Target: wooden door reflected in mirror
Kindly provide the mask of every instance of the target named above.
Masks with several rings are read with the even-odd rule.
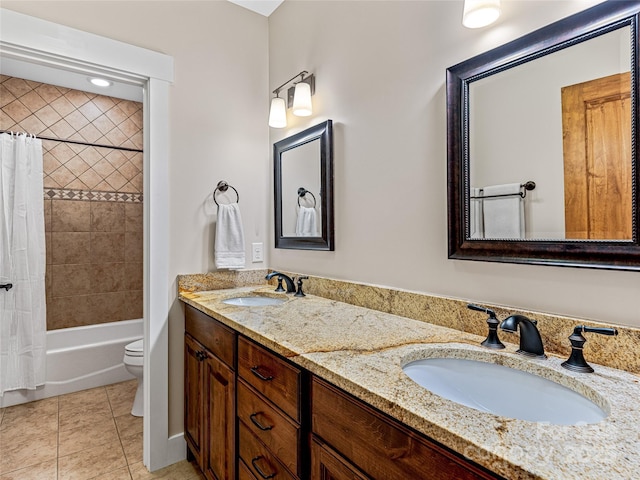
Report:
[[[631,84],[630,71],[597,79],[562,88],[564,174],[565,200],[565,224],[566,238],[600,240],[615,239],[632,240],[632,177],[631,144]]]

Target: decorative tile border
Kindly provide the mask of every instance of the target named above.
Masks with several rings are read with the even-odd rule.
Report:
[[[67,189],[44,189],[44,200],[66,200],[89,201],[119,202],[132,203],[143,203],[143,194],[139,193],[108,192],[100,191],[91,191]]]

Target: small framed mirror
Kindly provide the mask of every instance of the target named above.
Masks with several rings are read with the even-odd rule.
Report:
[[[274,188],[275,248],[334,251],[333,157],[333,143],[332,120],[327,121],[284,139],[274,144]]]

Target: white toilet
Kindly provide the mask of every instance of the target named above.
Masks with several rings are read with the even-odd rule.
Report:
[[[142,417],[144,410],[143,377],[143,340],[140,339],[125,346],[125,352],[123,362],[127,371],[136,377],[138,381],[138,385],[131,413],[133,416]]]

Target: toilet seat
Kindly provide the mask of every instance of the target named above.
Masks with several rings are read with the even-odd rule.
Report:
[[[125,346],[125,355],[132,357],[142,357],[144,353],[143,352],[143,341],[144,340],[140,339],[129,344]]]

